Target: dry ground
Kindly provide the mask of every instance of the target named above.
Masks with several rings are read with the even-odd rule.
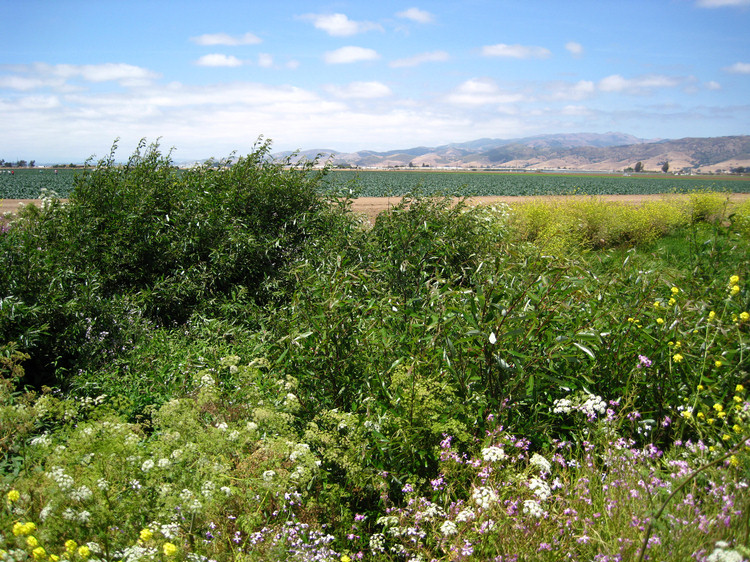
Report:
[[[372,224],[379,213],[392,207],[400,202],[400,197],[381,198],[373,197],[364,197],[353,200],[352,211],[363,214]],[[469,199],[469,204],[490,204],[503,202],[512,205],[540,199],[553,201],[579,198],[584,199],[592,196],[581,195],[577,196],[500,196],[475,197]],[[659,200],[673,200],[687,196],[671,194],[657,194],[655,195],[608,195],[594,196],[598,199],[605,201],[612,201],[633,204],[640,204],[646,201]],[[7,200],[0,200],[0,213],[11,212],[16,212],[20,204],[39,204],[39,200],[28,199],[24,200]],[[737,203],[750,199],[750,193],[735,193],[729,195],[731,202]]]

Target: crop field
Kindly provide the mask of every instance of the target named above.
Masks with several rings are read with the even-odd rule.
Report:
[[[350,187],[358,197],[391,197],[413,193],[476,197],[487,196],[519,196],[579,194],[590,195],[639,195],[706,190],[739,193],[750,193],[750,177],[702,176],[698,177],[590,175],[539,173],[404,171],[336,171],[329,174],[324,185],[340,188]],[[80,170],[59,169],[57,175],[53,169],[17,170],[13,176],[7,171],[0,172],[0,199],[34,199],[39,197],[42,188],[55,191],[63,199],[72,191],[75,176]]]

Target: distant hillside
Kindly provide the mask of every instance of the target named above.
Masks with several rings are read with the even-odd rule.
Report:
[[[741,166],[750,168],[750,136],[737,136],[706,138],[686,138],[674,140],[646,140],[622,133],[581,133],[573,134],[544,135],[517,139],[483,139],[434,147],[419,147],[385,152],[361,151],[354,153],[337,153],[331,150],[310,150],[299,153],[299,157],[310,159],[322,154],[323,159],[331,158],[334,165],[348,165],[362,167],[438,167],[589,170],[596,171],[622,171],[641,162],[645,171],[660,171],[664,162],[668,162],[670,171],[707,171],[727,170]]]

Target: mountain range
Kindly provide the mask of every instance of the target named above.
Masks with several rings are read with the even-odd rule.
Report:
[[[352,153],[341,153],[328,149],[306,150],[295,154],[280,153],[273,156],[297,159],[313,159],[317,156],[322,161],[330,160],[334,166],[373,168],[416,167],[530,169],[553,169],[579,171],[621,172],[642,163],[644,171],[661,171],[663,164],[667,161],[671,172],[719,172],[741,167],[750,167],[750,135],[701,138],[661,139],[643,139],[624,133],[611,132],[602,134],[594,133],[554,134],[512,139],[496,139],[486,138],[434,147],[420,147],[382,152],[364,150]]]

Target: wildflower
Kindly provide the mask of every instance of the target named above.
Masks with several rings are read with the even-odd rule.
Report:
[[[732,275],[729,280],[730,285],[737,285],[739,282],[739,276],[737,275]]]
[[[81,558],[85,559],[89,557],[91,553],[90,549],[87,545],[83,545],[78,548],[77,552]]]
[[[46,555],[46,551],[43,547],[39,546],[39,547],[33,549],[32,554],[33,558],[37,560],[43,559]]]
[[[272,470],[268,470],[264,472],[262,476],[265,481],[271,481],[276,476],[276,472]]]
[[[145,542],[149,540],[153,537],[153,532],[148,528],[144,528],[140,531],[139,536],[141,541]]]
[[[741,321],[748,321],[750,318],[750,313],[749,313],[745,311],[739,314],[739,316]]]
[[[664,324],[664,319],[660,317],[661,318],[657,318],[656,322],[660,325]]]
[[[683,360],[683,356],[680,354],[678,353],[673,356],[673,360],[675,363],[679,363]]]
[[[504,460],[507,456],[504,451],[502,447],[492,446],[487,448],[483,448],[481,451],[482,457],[485,461],[494,462],[498,462]]]
[[[711,321],[715,319],[716,315],[715,311],[710,311],[709,315],[708,316],[708,320]]]
[[[705,387],[701,384],[700,383],[697,387],[697,391],[703,391]]]
[[[673,298],[670,298],[668,302],[669,307],[670,306],[673,306],[676,302],[677,301]]]
[[[654,308],[658,309],[660,307],[660,303],[659,301],[655,301],[653,305]]]
[[[713,406],[713,409],[717,412],[721,412],[723,411],[723,407],[721,404],[717,403],[716,402]]]
[[[688,420],[692,418],[692,413],[688,410],[684,410],[686,411],[681,412],[682,417]]]
[[[164,543],[164,544],[162,549],[165,556],[169,557],[175,555],[177,551],[177,547],[172,543],[168,542]]]
[[[32,549],[38,546],[38,541],[33,535],[27,537],[26,542],[27,546]]]
[[[721,360],[716,360],[715,363],[715,367],[719,368],[720,367],[724,364],[723,363]]]
[[[545,515],[544,511],[538,501],[529,499],[524,501],[523,512],[528,515],[539,518]]]
[[[733,399],[737,404],[741,403],[743,399],[740,396],[736,395],[735,395]]]
[[[743,385],[741,384],[737,384],[735,388],[735,392],[739,393],[744,391],[745,390]]]
[[[733,296],[739,293],[740,291],[740,287],[737,285],[733,285],[730,289],[730,295]]]
[[[730,458],[730,464],[735,467],[739,466],[739,461],[735,455],[732,455]]]
[[[550,472],[551,466],[550,462],[544,457],[538,454],[539,453],[534,453],[530,460],[530,464],[538,468],[541,472],[546,473]]]
[[[698,419],[703,420],[705,419],[705,416],[703,412],[699,412],[696,416]]]
[[[445,536],[450,536],[458,533],[457,527],[453,521],[447,520],[441,525],[440,529],[441,533]]]
[[[19,500],[20,496],[20,493],[16,490],[12,489],[14,490],[10,490],[7,494],[7,500],[9,503],[13,503]]]
[[[652,362],[648,357],[643,355],[639,355],[638,358],[639,359],[639,363],[638,368],[645,367],[647,368],[652,366]]]
[[[345,554],[341,556],[340,561],[341,562],[351,562],[351,558],[347,555]]]
[[[496,336],[494,332],[491,332],[490,336],[489,334],[489,343],[493,345],[495,344],[497,340]]]
[[[675,295],[679,293],[681,291],[675,286],[674,285],[671,289],[672,294]]]
[[[742,433],[742,427],[737,424],[735,424],[732,429],[733,429],[734,432],[738,434]]]
[[[52,562],[59,562],[60,558],[58,555],[54,554],[50,554],[49,557],[49,561]]]
[[[71,554],[76,550],[78,545],[77,544],[74,540],[70,539],[68,539],[64,544],[66,551]]]

